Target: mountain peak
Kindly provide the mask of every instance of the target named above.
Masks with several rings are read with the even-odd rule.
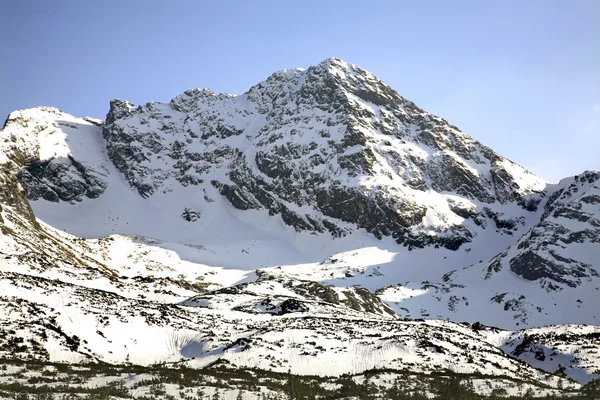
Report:
[[[286,90],[299,90],[308,86],[317,86],[321,88],[325,86],[331,89],[337,88],[347,91],[353,91],[359,88],[365,89],[365,84],[371,87],[367,89],[375,89],[381,86],[388,87],[386,84],[379,80],[369,72],[353,64],[347,62],[339,58],[331,57],[307,68],[290,68],[277,71],[269,76],[266,80],[254,86],[249,92],[258,89],[268,88],[274,85],[273,89],[277,91]],[[271,94],[271,98],[277,94]]]
[[[371,81],[372,83],[377,82],[377,85],[382,85],[387,86],[384,82],[380,80],[368,71],[354,64],[345,61],[336,57],[332,57],[326,59],[319,63],[309,68],[314,74],[319,74],[324,72],[342,80],[347,80],[354,81],[354,84]]]
[[[325,68],[329,70],[338,69],[343,69],[348,70],[354,68],[356,66],[341,59],[336,57],[330,57],[318,63],[313,67],[321,67]]]

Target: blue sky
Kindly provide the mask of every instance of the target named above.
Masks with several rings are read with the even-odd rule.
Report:
[[[600,169],[600,1],[595,0],[379,1],[207,1],[160,1],[150,0],[108,1],[85,1],[1,0],[0,55],[0,119],[13,110],[47,104],[78,116],[105,117],[110,99],[120,97],[137,104],[152,101],[167,101],[190,87],[210,88],[216,92],[242,93],[280,68],[307,67],[334,55],[365,68],[423,108],[442,117],[485,144],[550,181],[588,169]]]

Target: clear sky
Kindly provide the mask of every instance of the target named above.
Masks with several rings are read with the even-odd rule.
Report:
[[[45,105],[54,106],[77,116],[105,117],[110,99],[120,97],[137,104],[153,101],[168,101],[185,90],[196,87],[209,88],[216,92],[242,93],[277,70],[292,67],[307,67],[334,55],[365,68],[423,108],[442,117],[485,144],[550,181],[588,169],[600,169],[600,0],[426,0],[356,1],[350,0],[256,1],[58,0],[0,0],[0,118],[16,109]]]

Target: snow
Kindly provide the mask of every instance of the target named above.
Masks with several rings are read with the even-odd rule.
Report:
[[[236,211],[211,184],[183,187],[171,178],[165,178],[165,190],[145,199],[134,190],[109,160],[100,128],[85,120],[72,117],[54,110],[34,109],[21,112],[23,116],[50,126],[27,140],[37,141],[44,150],[40,157],[73,156],[101,172],[108,188],[99,198],[73,203],[53,203],[42,200],[31,202],[36,215],[47,226],[79,237],[93,239],[110,236],[115,240],[101,258],[91,254],[99,261],[106,262],[124,276],[136,276],[149,266],[148,259],[173,270],[155,274],[164,277],[182,274],[194,281],[201,277],[211,284],[226,286],[255,279],[254,270],[261,269],[299,279],[315,280],[342,287],[359,285],[374,291],[388,287],[381,297],[401,315],[438,317],[482,322],[508,328],[526,325],[562,322],[593,322],[595,316],[576,314],[570,309],[558,320],[556,313],[540,313],[526,322],[517,322],[500,307],[490,306],[490,298],[499,292],[497,288],[508,285],[513,293],[531,293],[531,285],[509,273],[485,281],[476,266],[457,272],[466,288],[454,288],[451,293],[459,300],[454,310],[449,310],[443,295],[433,288],[423,289],[423,282],[437,282],[442,275],[462,266],[480,265],[514,242],[514,236],[504,235],[477,227],[452,212],[448,203],[455,202],[465,208],[481,208],[483,204],[451,194],[416,190],[404,185],[399,190],[428,208],[421,224],[410,229],[433,236],[451,227],[469,223],[475,237],[465,246],[469,251],[452,251],[430,248],[408,251],[388,238],[377,240],[363,230],[354,230],[343,239],[297,231],[261,210]],[[539,189],[539,180],[521,171],[519,167],[507,161],[501,166],[521,179],[520,187]],[[143,107],[174,119],[181,119],[175,111],[159,103],[152,103]],[[431,154],[426,147],[400,143],[396,138],[388,138],[393,146],[401,146],[430,158]],[[496,205],[505,215],[528,217],[526,212],[514,204]],[[186,206],[201,213],[201,219],[192,223],[184,220],[179,216]],[[239,103],[243,97],[222,96],[217,99],[220,108],[232,101]],[[527,297],[531,305],[548,301],[549,294],[540,293],[538,298]],[[286,203],[300,214],[313,214],[313,209]],[[154,159],[152,166],[166,163],[164,168],[171,168],[171,161]],[[366,187],[382,184],[374,179],[361,182]],[[219,177],[226,178],[216,169],[205,181]],[[102,281],[89,281],[86,286],[100,288]],[[363,102],[363,106],[377,113],[377,106]],[[595,251],[583,256],[588,261],[594,261]],[[245,144],[249,158],[254,159],[252,147]],[[245,141],[243,137],[234,136],[225,140]],[[524,232],[532,225],[529,221],[519,231]],[[213,95],[200,91],[200,95],[213,99]],[[582,301],[594,301],[593,293]],[[148,129],[159,123],[151,119]],[[135,118],[127,124],[140,124]],[[173,102],[184,102],[180,97]],[[204,201],[204,195],[213,201]]]
[[[452,369],[458,372],[514,373],[545,380],[540,373],[506,357],[525,333],[514,329],[567,323],[598,324],[593,306],[600,300],[595,280],[573,296],[573,291],[550,291],[513,273],[506,261],[518,254],[517,240],[534,227],[545,210],[530,212],[513,203],[487,203],[455,193],[416,189],[407,184],[418,173],[404,162],[412,157],[431,164],[448,156],[491,188],[490,163],[462,159],[452,149],[437,149],[417,141],[405,141],[368,126],[359,126],[375,156],[375,174],[352,176],[339,167],[338,158],[364,151],[363,145],[349,146],[326,162],[309,170],[368,192],[390,186],[389,196],[427,208],[422,222],[410,228],[414,234],[445,236],[454,228],[467,227],[473,238],[457,251],[440,248],[408,249],[388,237],[380,239],[350,224],[334,221],[349,233],[341,239],[322,232],[297,231],[266,210],[236,210],[209,181],[230,182],[227,156],[210,163],[197,162],[189,175],[204,181],[196,185],[184,186],[173,176],[175,157],[150,151],[135,178],[157,189],[149,198],[142,198],[110,160],[98,121],[73,117],[55,109],[44,107],[12,113],[3,134],[11,138],[0,147],[0,164],[9,162],[6,156],[16,147],[32,153],[31,158],[58,163],[71,156],[101,177],[108,187],[98,198],[71,202],[31,201],[31,205],[43,231],[53,238],[45,255],[57,265],[46,268],[18,259],[43,247],[8,206],[3,211],[4,225],[22,236],[1,235],[0,247],[7,258],[0,258],[0,294],[45,306],[65,332],[85,340],[87,349],[105,362],[122,363],[124,353],[135,364],[184,361],[199,368],[223,358],[240,367],[266,366],[275,371],[322,376],[359,373],[376,368]],[[281,142],[277,134],[299,146],[317,145],[294,162],[295,172],[328,145],[329,140],[341,141],[345,131],[324,121],[336,115],[320,110],[302,109],[290,119],[256,100],[259,92],[275,89],[256,86],[244,95],[217,95],[207,90],[191,90],[167,103],[147,103],[138,114],[133,104],[125,104],[132,115],[121,123],[141,134],[134,146],[147,151],[143,139],[154,138],[165,149],[182,140],[181,126],[200,137],[206,128],[188,121],[188,116],[216,119],[218,114],[228,115],[226,128],[245,129],[244,134],[204,142],[190,140],[185,151],[209,154],[229,146],[240,151],[250,161],[248,168],[267,183],[277,185],[277,180],[262,174],[255,161],[259,151],[269,155]],[[351,298],[358,286],[376,293],[398,316],[352,309],[301,296],[289,281],[315,281],[332,288],[342,302]],[[546,183],[507,159],[494,166],[505,170],[516,182],[519,193],[527,197],[548,189]],[[519,222],[513,232],[493,228],[491,218],[479,225],[451,211],[454,204],[470,211],[490,207],[499,215]],[[554,245],[563,257],[571,257],[594,266],[600,258],[597,244],[585,241],[568,246]],[[342,80],[361,80],[368,86],[374,77],[334,58],[320,65]],[[60,337],[51,337],[45,345],[52,361],[81,362],[84,356],[61,345]],[[308,70],[283,70],[268,79],[297,92],[306,80]],[[528,364],[550,370],[573,360],[576,348],[562,344],[553,362],[539,362],[525,354]],[[369,115],[368,123],[378,122],[389,111],[348,92],[345,96]],[[589,363],[571,367],[567,374],[582,383],[591,379],[598,364],[587,354]],[[310,309],[297,315],[275,316],[282,299],[299,299]],[[483,361],[503,366],[490,372],[488,364],[466,364],[467,354],[453,340],[480,349]],[[477,333],[445,320],[481,322],[508,330],[486,329]],[[321,217],[310,204],[299,205],[282,199],[281,203],[299,215]],[[548,217],[571,231],[582,230],[586,224],[561,217]],[[450,333],[448,337],[432,339],[426,346],[417,339],[429,333],[431,328]],[[22,311],[0,308],[2,320],[24,320]],[[264,136],[259,130],[276,117],[286,123]],[[554,333],[566,328],[583,336],[599,328],[561,327],[544,328]],[[180,216],[186,207],[201,214],[199,221],[186,221]],[[169,311],[174,325],[153,323],[144,309],[160,320]],[[491,275],[487,267],[499,253],[501,269]],[[78,255],[82,268],[63,258],[70,252]],[[217,290],[236,285],[242,293],[231,294]],[[423,322],[398,321],[399,317],[433,319]],[[475,154],[482,154],[478,143],[467,139]],[[95,304],[85,296],[97,296],[107,303]],[[403,128],[416,137],[418,128],[412,125]],[[327,128],[330,139],[315,133]],[[572,185],[571,179],[550,190]],[[584,211],[595,212],[595,208],[586,204]],[[391,153],[406,157],[398,162]],[[237,339],[249,339],[248,347]],[[275,280],[260,280],[266,274]],[[176,129],[162,129],[171,123]],[[311,329],[302,324],[305,317]]]

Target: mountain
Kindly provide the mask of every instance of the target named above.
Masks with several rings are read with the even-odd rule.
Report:
[[[527,211],[534,211],[543,197],[544,182],[461,132],[441,119],[427,113],[403,98],[368,72],[333,58],[307,70],[287,70],[276,73],[241,96],[216,95],[208,91],[189,91],[165,104],[152,103],[136,108],[125,101],[112,101],[103,131],[110,160],[143,198],[160,191],[172,190],[175,180],[181,186],[213,186],[239,210],[267,210],[298,231],[327,232],[342,237],[350,229],[362,228],[377,237],[390,236],[401,244],[419,248],[433,243],[454,250],[471,241],[481,220],[498,214],[494,211],[473,211],[473,204],[517,204]],[[351,224],[352,228],[341,229],[336,223],[340,220]],[[510,231],[517,222],[504,224]]]
[[[430,373],[450,370],[464,374],[494,375],[547,387],[550,393],[578,386],[560,377],[565,375],[585,384],[599,375],[597,306],[600,299],[600,174],[591,170],[552,185],[505,158],[438,117],[424,111],[365,70],[333,57],[309,68],[279,71],[241,95],[216,94],[206,89],[189,90],[168,102],[136,106],[124,100],[112,100],[105,120],[73,117],[55,108],[41,107],[11,113],[0,133],[0,216],[1,356],[13,360],[27,357],[45,362],[136,364],[179,363],[203,369],[218,361],[239,369],[256,368],[277,373],[329,376],[388,368],[399,373]]]

